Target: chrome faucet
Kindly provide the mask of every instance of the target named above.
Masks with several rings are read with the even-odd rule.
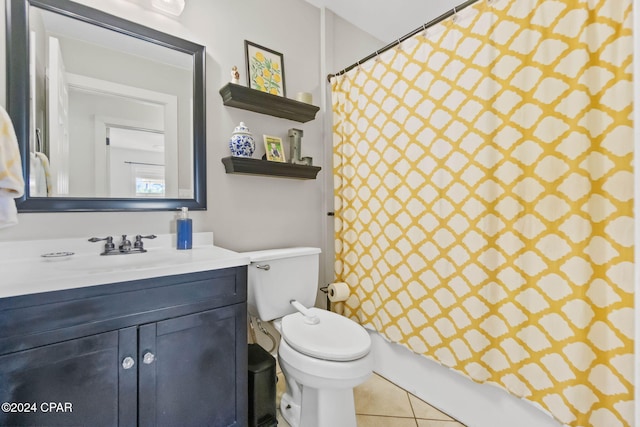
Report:
[[[142,239],[155,239],[157,235],[150,235],[144,236],[140,235],[136,235],[133,245],[129,239],[127,239],[127,235],[123,234],[120,242],[117,248],[113,241],[113,237],[109,236],[102,238],[93,237],[87,240],[91,242],[105,241],[104,250],[100,255],[113,255],[124,254],[141,253],[148,252],[144,248]]]
[[[127,239],[127,235],[123,233],[120,243],[118,247],[120,252],[127,252],[127,253],[131,251],[132,247],[131,241]]]

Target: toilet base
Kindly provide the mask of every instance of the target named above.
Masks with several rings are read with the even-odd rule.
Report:
[[[358,360],[343,362],[338,362],[315,359],[297,352],[288,345],[285,340],[281,340],[278,354],[280,364],[286,383],[286,392],[282,397],[280,407],[282,415],[291,427],[356,427],[356,420],[353,388],[363,383],[372,374],[373,362],[373,355],[370,353]]]
[[[301,409],[299,404],[295,403],[293,399],[289,393],[283,393],[280,404],[280,410],[283,417],[290,427],[299,427],[300,413]]]
[[[309,387],[301,386],[303,388],[301,404],[297,404],[291,395],[287,392],[282,396],[280,408],[283,417],[291,427],[357,427],[356,421],[355,408],[353,393],[353,389],[326,389],[322,390],[314,389]]]

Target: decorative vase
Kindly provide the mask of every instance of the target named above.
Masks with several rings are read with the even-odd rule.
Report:
[[[243,122],[241,122],[233,131],[229,144],[232,156],[239,157],[251,157],[255,150],[255,142],[250,131]]]

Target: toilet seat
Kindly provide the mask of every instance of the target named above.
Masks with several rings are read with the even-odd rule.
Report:
[[[332,312],[316,308],[310,308],[311,313],[321,319],[318,323],[312,324],[300,313],[291,314],[282,318],[281,329],[282,338],[295,350],[310,357],[332,361],[352,361],[363,357],[369,353],[371,346],[370,336],[362,326],[347,318]]]

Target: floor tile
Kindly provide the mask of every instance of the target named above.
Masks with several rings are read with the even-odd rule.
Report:
[[[416,418],[424,419],[439,420],[454,421],[452,418],[435,408],[413,395],[409,393],[409,398]]]
[[[377,374],[373,374],[366,382],[354,389],[354,395],[356,410],[356,414],[369,415],[381,415],[393,417],[406,417],[413,418],[414,416],[407,392]]]
[[[417,426],[420,427],[465,427],[464,425],[456,421],[431,420],[417,419]]]
[[[285,375],[281,372],[277,374],[276,393],[276,402],[278,409],[279,407],[280,401],[282,397],[286,390],[286,382],[284,376]]]
[[[463,425],[382,377],[374,373],[366,382],[354,389],[354,395],[358,427],[466,427]],[[278,427],[290,427],[281,415],[279,407],[281,397],[287,388],[283,373],[278,371],[276,401],[278,412]]]
[[[416,420],[413,418],[402,418],[382,416],[361,415],[357,415],[357,426],[360,427],[416,427]]]
[[[290,425],[285,421],[280,412],[278,408],[278,414],[277,419],[278,423],[278,427],[290,427]]]
[[[284,419],[280,411],[280,403],[282,396],[286,390],[286,383],[284,378],[284,374],[279,370],[277,374],[276,393],[276,398],[277,418],[279,427],[290,427],[288,423]]]

